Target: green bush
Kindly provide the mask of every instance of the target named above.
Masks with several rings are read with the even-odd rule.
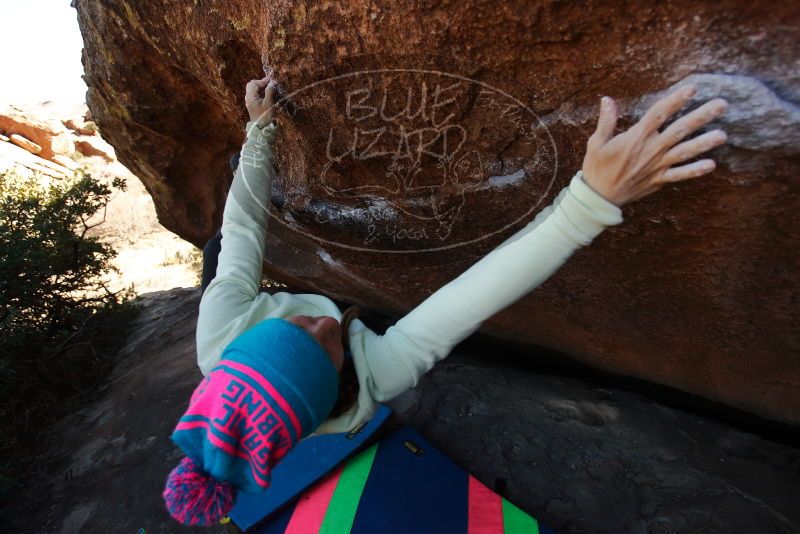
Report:
[[[36,434],[46,424],[70,412],[110,372],[114,350],[119,347],[128,325],[138,312],[132,288],[111,292],[102,276],[109,271],[119,271],[109,262],[117,253],[108,245],[86,235],[88,230],[102,221],[90,225],[90,220],[104,209],[112,192],[111,188],[97,181],[80,169],[72,177],[53,181],[46,187],[40,185],[41,176],[23,177],[14,173],[0,174],[0,337],[0,419],[4,422],[0,435],[0,455],[4,477],[13,479],[23,462],[25,449],[36,441]],[[125,182],[117,177],[111,187],[124,190]]]

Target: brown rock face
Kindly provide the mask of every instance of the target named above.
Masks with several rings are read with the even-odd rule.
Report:
[[[218,229],[231,176],[227,163],[244,138],[243,85],[270,64],[291,104],[281,111],[265,272],[289,284],[400,316],[530,221],[580,168],[587,139],[594,129],[600,94],[613,95],[621,109],[620,132],[636,122],[660,92],[693,79],[701,91],[692,107],[716,95],[726,97],[732,106],[717,125],[729,134],[728,144],[710,154],[718,164],[713,175],[674,186],[624,208],[625,223],[602,234],[542,286],[482,325],[485,333],[558,349],[589,365],[658,382],[781,420],[800,424],[800,331],[796,318],[800,300],[800,186],[797,178],[800,167],[800,65],[796,56],[800,11],[797,2],[665,2],[658,5],[603,2],[588,7],[552,1],[452,2],[312,2],[216,0],[195,4],[178,1],[75,0],[85,44],[84,59],[91,114],[123,163],[144,180],[164,225],[200,247]]]

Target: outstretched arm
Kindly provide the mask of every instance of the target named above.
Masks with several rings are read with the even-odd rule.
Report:
[[[623,219],[619,208],[598,195],[584,182],[579,171],[551,203],[521,230],[507,239],[456,278],[439,289],[391,327],[376,342],[384,345],[371,353],[384,356],[368,359],[376,388],[377,400],[387,400],[416,384],[419,378],[437,362],[447,356],[454,346],[478,329],[485,320],[509,306],[544,282],[578,249],[587,245],[608,226],[621,223]]]
[[[609,98],[603,98],[597,129],[588,141],[583,167],[550,205],[528,225],[505,241],[455,279],[439,289],[380,336],[372,337],[368,353],[373,398],[379,401],[387,400],[416,385],[420,377],[448,354],[454,346],[480,327],[483,322],[537,287],[551,275],[578,249],[587,245],[607,227],[622,222],[621,206],[655,192],[666,184],[703,175],[714,169],[713,160],[704,159],[694,163],[673,167],[725,142],[725,133],[717,129],[681,143],[684,138],[725,111],[728,103],[721,99],[714,99],[676,121],[661,133],[657,129],[694,95],[690,86],[674,92],[660,100],[629,130],[612,138],[617,120],[615,103]]]
[[[272,162],[276,126],[271,111],[274,87],[268,86],[269,78],[248,82],[246,100],[251,120],[246,125],[246,140],[241,152],[240,161],[227,197],[223,215],[221,248],[215,277],[208,285],[201,299],[196,333],[198,364],[204,376],[213,368],[224,345],[231,340],[226,332],[235,333],[238,321],[243,320],[256,298],[273,299],[268,293],[259,293],[261,281],[272,180],[274,173]],[[263,88],[266,95],[262,98],[259,93]]]

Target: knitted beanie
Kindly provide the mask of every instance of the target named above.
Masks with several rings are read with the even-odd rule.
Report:
[[[337,400],[338,374],[325,349],[303,328],[280,318],[271,318],[262,321],[239,335],[225,348],[218,363],[194,390],[187,412],[180,418],[171,438],[187,455],[169,475],[163,495],[170,515],[184,525],[212,525],[225,516],[233,506],[237,491],[255,493],[269,487],[271,468],[292,449],[299,440],[312,433],[328,416]]]

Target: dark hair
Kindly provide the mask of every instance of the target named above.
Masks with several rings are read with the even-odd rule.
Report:
[[[358,378],[353,361],[353,358],[345,357],[341,371],[339,375],[339,393],[338,398],[329,417],[337,417],[341,415],[353,406],[356,402],[358,397],[359,387]],[[344,311],[340,322],[342,335],[342,345],[345,351],[349,349],[349,323],[358,316],[360,309],[356,306],[350,306]]]

